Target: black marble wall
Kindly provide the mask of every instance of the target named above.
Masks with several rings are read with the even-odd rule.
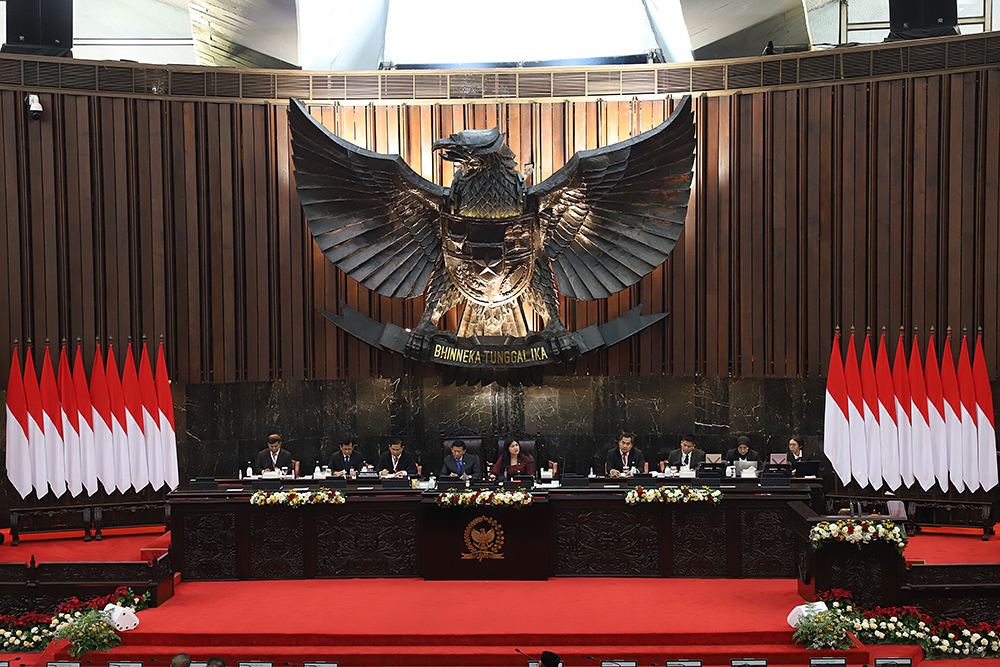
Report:
[[[265,436],[276,431],[283,436],[286,449],[302,462],[302,473],[310,472],[316,463],[326,463],[341,441],[353,440],[369,461],[377,460],[390,436],[398,436],[429,472],[440,469],[443,437],[474,434],[485,439],[488,459],[495,460],[497,439],[507,434],[540,438],[543,460],[558,460],[562,471],[585,473],[592,467],[600,471],[606,453],[624,429],[633,432],[648,461],[659,461],[688,431],[696,435],[699,447],[719,454],[734,446],[737,435],[747,434],[761,454],[787,451],[787,439],[797,433],[806,437],[807,450],[819,457],[826,385],[822,380],[780,379],[735,380],[686,378],[554,377],[544,387],[442,387],[436,379],[357,380],[191,385],[176,396],[181,477],[234,476],[264,447]]]

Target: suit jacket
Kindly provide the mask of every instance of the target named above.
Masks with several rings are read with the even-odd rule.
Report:
[[[690,468],[693,469],[705,460],[706,453],[702,450],[696,447],[690,454]],[[682,456],[683,452],[679,447],[669,453],[667,461],[670,467],[681,467]]]
[[[332,456],[328,464],[332,472],[349,472],[350,470],[361,471],[365,464],[363,455],[356,449],[350,456],[349,463],[345,464],[345,458],[342,452],[338,450]]]
[[[519,475],[534,475],[534,463],[530,456],[524,455],[519,455],[519,464],[506,467],[506,471],[501,470],[503,463],[503,458],[499,459],[493,466],[491,473],[494,477],[510,479]]]
[[[606,459],[606,467],[605,474],[609,474],[613,470],[623,471],[623,457],[618,445],[609,450]],[[645,465],[644,456],[641,450],[633,446],[627,455],[627,463],[630,468],[635,468],[640,473],[644,472]]]
[[[274,463],[269,449],[265,448],[257,454],[255,465],[255,471],[259,473],[266,470],[270,470],[274,469]],[[294,463],[291,454],[283,448],[278,450],[277,463],[277,468],[282,468],[287,467],[291,473],[294,467]]]
[[[393,469],[392,456],[389,450],[382,454],[376,467],[376,471],[381,473],[385,469],[391,473],[399,471],[406,471],[409,476],[413,476],[417,475],[417,465],[415,460],[411,454],[404,449],[399,458],[396,471]]]
[[[733,462],[737,460],[759,461],[759,455],[757,451],[750,449],[744,457],[740,455],[737,448],[732,448],[725,454],[724,461]]]
[[[463,472],[466,476],[475,479],[481,478],[482,473],[478,456],[472,455],[467,452],[462,457]],[[458,475],[458,469],[456,460],[452,455],[447,455],[444,459],[440,474],[440,476],[445,477],[454,474]]]

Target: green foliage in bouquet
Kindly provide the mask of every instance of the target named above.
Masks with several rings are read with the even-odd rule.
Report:
[[[121,640],[108,616],[102,611],[93,609],[58,627],[55,633],[55,639],[65,639],[70,642],[69,654],[73,657],[79,657],[87,653],[96,652],[105,652],[121,644]]]
[[[824,611],[809,616],[805,616],[799,619],[798,626],[793,636],[795,641],[806,645],[807,650],[822,650],[826,649],[841,650],[847,650],[854,647],[854,642],[849,633],[852,624],[838,613],[831,611]]]

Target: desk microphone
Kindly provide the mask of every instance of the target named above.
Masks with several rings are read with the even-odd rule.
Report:
[[[515,647],[515,651],[520,654],[533,661],[538,661],[538,659],[530,655],[525,653],[518,648]]]
[[[614,660],[607,660],[590,655],[587,656],[588,659],[597,661],[601,663],[611,663],[620,667],[624,667],[624,664],[622,662]],[[634,664],[630,660],[628,665]]]

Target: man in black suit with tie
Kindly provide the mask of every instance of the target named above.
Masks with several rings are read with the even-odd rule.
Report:
[[[387,452],[382,455],[376,467],[382,476],[391,476],[398,477],[415,476],[417,473],[417,465],[412,455],[405,451],[401,440],[395,439],[389,443]]]
[[[330,458],[329,466],[334,476],[350,476],[352,471],[359,471],[363,470],[365,463],[363,457],[359,452],[355,452],[353,441],[340,444],[339,451]]]
[[[288,451],[282,449],[282,440],[280,434],[273,434],[267,437],[267,448],[259,452],[256,458],[256,463],[255,468],[258,473],[265,471],[278,470],[285,468],[292,470],[294,467],[294,462],[291,455]]]
[[[634,447],[633,442],[634,438],[631,433],[621,433],[617,447],[612,448],[607,454],[605,470],[605,474],[612,476],[630,476],[634,472],[645,473],[645,463],[642,451]]]
[[[683,437],[679,448],[672,451],[668,454],[668,460],[660,462],[661,471],[665,470],[665,467],[694,469],[705,460],[705,453],[703,450],[696,448],[694,436],[692,434],[688,434]]]
[[[451,456],[445,456],[440,474],[441,477],[457,476],[466,479],[479,479],[481,475],[480,463],[478,457],[466,453],[466,449],[464,441],[460,440],[455,440],[451,445]]]

